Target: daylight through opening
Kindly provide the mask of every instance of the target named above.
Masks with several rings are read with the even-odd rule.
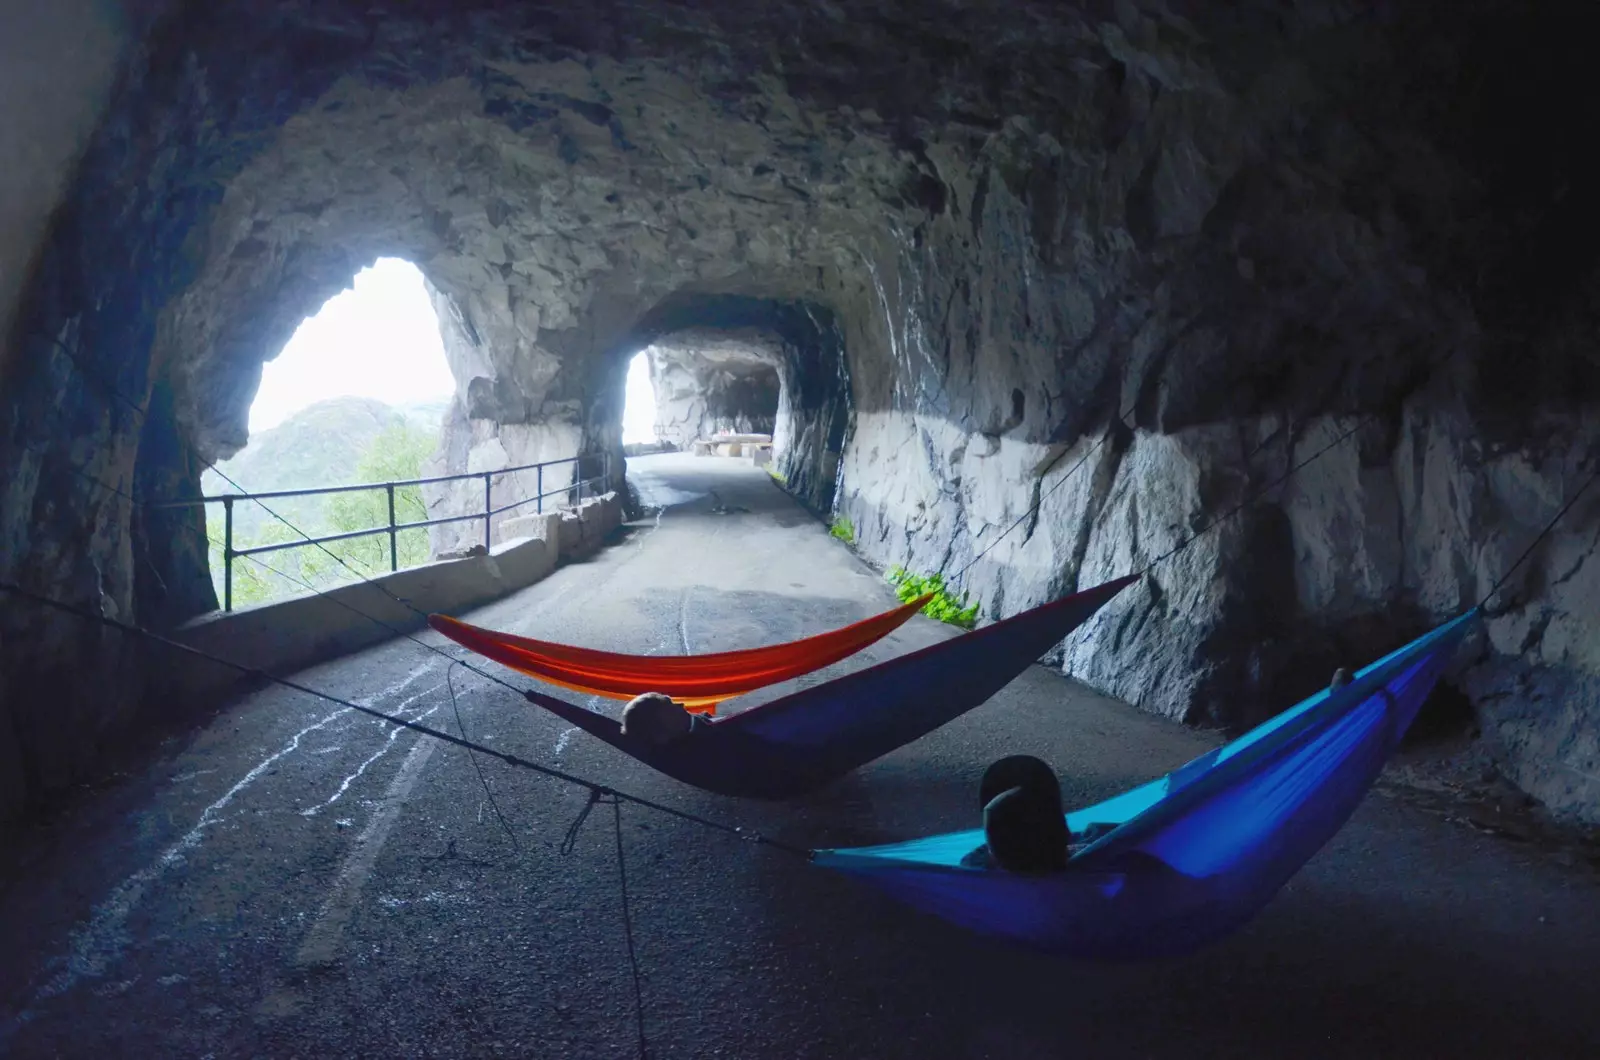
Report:
[[[439,447],[444,414],[454,390],[433,306],[421,270],[402,259],[384,258],[356,274],[351,285],[303,322],[278,356],[266,364],[250,413],[248,446],[202,477],[204,494],[257,493],[419,479]],[[428,531],[418,528],[356,538],[284,549],[232,559],[231,598],[235,608],[420,564],[430,560]],[[302,534],[322,536],[390,526],[388,489],[234,502],[230,540],[235,551],[299,540]],[[224,542],[228,535],[223,504],[207,505],[211,569],[219,601],[226,596]],[[394,520],[397,526],[429,517],[419,486],[394,488]]]
[[[623,445],[650,446],[657,442],[657,415],[656,398],[651,373],[650,354],[648,349],[635,355],[630,361],[626,379],[623,421]]]

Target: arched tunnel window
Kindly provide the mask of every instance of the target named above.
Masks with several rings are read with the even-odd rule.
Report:
[[[249,494],[419,478],[439,447],[442,421],[455,385],[444,354],[438,321],[421,272],[408,261],[384,257],[356,275],[350,288],[332,298],[303,322],[279,355],[266,364],[249,416],[250,443],[226,462],[202,476],[206,495],[235,492],[231,481]],[[388,492],[377,490],[234,503],[232,537],[234,549],[290,542],[300,537],[273,513],[314,537],[388,525]],[[256,603],[350,580],[357,575],[319,548],[308,545],[233,560],[233,605]],[[390,570],[389,537],[382,535],[328,543],[327,548],[364,576]],[[222,504],[210,504],[207,513],[212,577],[222,599],[224,516]],[[398,534],[397,551],[402,568],[429,560],[427,530],[415,529]],[[396,488],[396,522],[404,523],[428,518],[417,486]]]

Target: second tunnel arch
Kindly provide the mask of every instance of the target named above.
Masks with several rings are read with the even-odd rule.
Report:
[[[778,372],[782,342],[760,332],[724,333],[697,329],[660,338],[646,350],[655,397],[655,432],[658,439],[678,449],[688,448],[695,440],[721,433],[774,435],[782,387]]]
[[[621,457],[621,401],[626,364],[634,355],[652,346],[680,349],[709,346],[737,350],[742,363],[770,365],[776,377],[777,393],[772,425],[775,467],[795,495],[816,511],[830,510],[838,484],[841,457],[851,427],[853,408],[851,380],[843,330],[832,310],[815,302],[779,300],[727,294],[680,294],[668,297],[644,315],[604,365],[612,377],[601,391],[617,404],[594,410],[605,418],[606,446]]]

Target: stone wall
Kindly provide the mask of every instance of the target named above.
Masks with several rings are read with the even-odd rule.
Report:
[[[380,254],[416,261],[434,286],[458,391],[438,469],[457,472],[620,449],[620,414],[627,357],[674,331],[751,329],[775,336],[781,471],[808,504],[848,515],[872,560],[952,573],[996,616],[1152,560],[1248,497],[1258,502],[1162,565],[1062,650],[1063,665],[1103,688],[1170,716],[1240,725],[1480,597],[1596,459],[1598,214],[1590,152],[1535,128],[1594,124],[1578,16],[1485,0],[1455,6],[1103,2],[1069,5],[878,4],[869,12],[811,3],[540,5],[242,1],[186,7],[159,30],[121,89],[37,263],[0,388],[0,575],[137,621],[172,622],[207,605],[195,523],[135,511],[106,485],[155,501],[193,490],[200,465],[238,449],[260,370],[302,318]],[[1557,810],[1600,819],[1600,740],[1592,556],[1600,512],[1578,507],[1500,599],[1473,662],[1457,674],[1506,773]],[[98,631],[7,610],[0,657],[11,725],[0,728],[35,792],[61,786],[87,761],[82,732],[114,732],[133,706],[112,695],[138,660]],[[1358,424],[1361,428],[1275,487],[1270,484]],[[52,712],[13,705],[48,687]]]

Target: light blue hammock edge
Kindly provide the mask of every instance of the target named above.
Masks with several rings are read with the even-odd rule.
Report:
[[[1100,959],[1149,957],[1192,950],[1224,936],[1251,919],[1348,820],[1416,715],[1479,611],[1475,608],[1359,671],[1351,683],[1335,691],[1324,689],[1245,734],[1158,779],[1065,817],[1074,834],[1097,822],[1116,827],[1073,854],[1065,872],[1031,875],[963,867],[959,861],[985,841],[980,828],[893,844],[814,851],[814,863],[863,878],[911,905],[964,926],[1038,949]]]

